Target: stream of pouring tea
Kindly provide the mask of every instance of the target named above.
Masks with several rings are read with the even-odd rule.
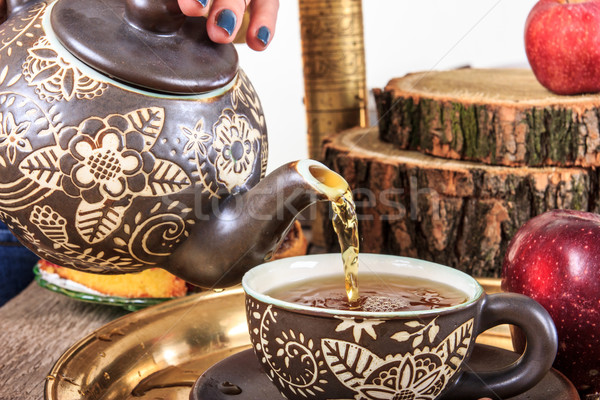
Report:
[[[358,259],[359,245],[358,224],[355,207],[350,188],[348,187],[343,195],[332,201],[332,206],[334,213],[332,221],[334,229],[337,234],[341,249],[345,279],[345,288],[350,306],[357,304],[359,299],[358,280],[358,269],[359,263]]]

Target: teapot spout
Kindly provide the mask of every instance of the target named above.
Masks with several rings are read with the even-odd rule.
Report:
[[[298,214],[312,204],[319,201],[336,200],[348,190],[348,185],[342,177],[317,161],[311,160],[302,160],[286,164],[271,173],[250,190],[240,195],[232,196],[206,217],[209,221],[204,222],[191,231],[190,237],[169,257],[167,268],[173,273],[191,283],[206,288],[224,288],[239,283],[244,273],[251,268],[270,259],[278,244],[282,241]]]

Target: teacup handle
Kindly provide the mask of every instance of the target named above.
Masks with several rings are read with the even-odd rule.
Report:
[[[536,301],[524,295],[512,293],[501,293],[490,295],[485,297],[481,306],[480,320],[476,335],[480,334],[492,327],[503,324],[510,324],[515,325],[522,329],[526,337],[527,343],[525,350],[517,361],[497,371],[489,372],[465,371],[459,378],[455,385],[444,399],[468,400],[489,397],[494,399],[511,397],[527,391],[536,385],[546,374],[551,368],[557,352],[558,340],[556,329],[552,319],[548,312]],[[548,336],[540,334],[548,331]]]

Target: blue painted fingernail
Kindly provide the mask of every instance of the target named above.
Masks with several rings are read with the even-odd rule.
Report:
[[[208,0],[196,0],[204,7],[206,7],[208,2]]]
[[[228,9],[223,9],[217,17],[217,25],[223,29],[227,32],[229,36],[231,36],[236,26],[237,18],[234,12]]]
[[[271,34],[270,30],[265,26],[261,26],[263,27],[260,27],[257,33],[257,37],[265,46],[268,44]]]

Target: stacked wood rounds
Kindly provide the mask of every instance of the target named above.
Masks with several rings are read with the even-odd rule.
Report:
[[[361,251],[404,255],[433,261],[454,267],[476,276],[499,277],[505,250],[516,230],[531,217],[554,208],[576,209],[599,212],[599,176],[596,168],[600,163],[600,96],[556,96],[545,90],[528,70],[492,70],[462,69],[411,74],[391,81],[384,89],[375,91],[379,120],[379,128],[355,129],[328,138],[324,144],[324,162],[347,179],[355,194],[361,237]],[[337,239],[328,225],[328,250],[334,251]]]

